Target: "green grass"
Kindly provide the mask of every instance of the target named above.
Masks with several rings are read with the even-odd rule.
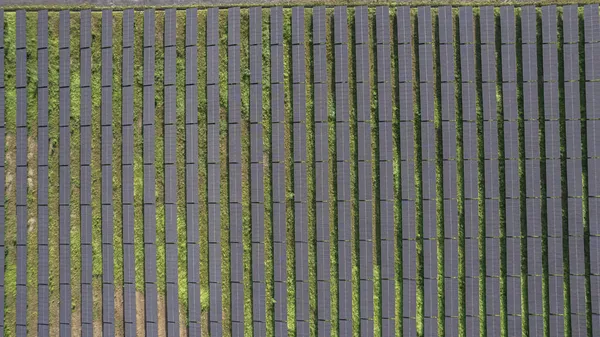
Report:
[[[73,189],[71,196],[71,268],[72,307],[76,314],[72,315],[72,324],[76,325],[80,323],[80,311],[81,300],[79,295],[81,290],[80,283],[81,259],[80,236],[80,225],[81,225],[79,213],[80,199],[79,187],[80,187],[79,171],[80,161],[80,132],[79,128],[80,122],[79,116],[80,108],[80,76],[79,33],[80,17],[79,13],[75,12],[70,14],[70,23],[71,31],[70,35],[71,61],[71,82],[70,82],[71,94],[71,182]]]
[[[91,49],[92,55],[92,76],[91,80],[92,96],[92,139],[97,141],[92,141],[92,159],[91,163],[92,179],[92,196],[97,196],[101,195],[101,170],[100,166],[101,144],[98,140],[101,140],[100,120],[101,108],[101,50],[100,46],[101,40],[101,21],[102,23],[101,13],[92,13],[91,23],[92,27],[92,45]],[[101,212],[100,197],[92,198],[92,238],[97,238],[92,240],[92,247],[93,255],[98,258],[93,260],[93,266],[92,270],[93,274],[92,284],[93,288],[93,316],[95,322],[101,322],[101,315],[102,281],[101,277],[102,273],[102,253],[101,240],[98,240],[102,233],[101,228]],[[94,324],[94,329],[101,329],[101,324]]]
[[[5,12],[5,79],[6,81],[6,239],[5,300],[5,335],[15,335],[15,12]],[[29,157],[28,328],[30,333],[37,331],[37,13],[27,13]],[[143,12],[135,12],[135,46],[134,46],[134,226],[135,234],[136,287],[138,291],[138,334],[144,334],[143,138],[142,138]],[[79,12],[71,12],[71,195],[72,334],[79,335],[80,254],[79,235]],[[209,287],[207,241],[206,10],[198,11],[199,198],[202,329],[208,331]],[[121,53],[122,12],[113,12],[113,202],[117,335],[123,335],[120,303],[122,301],[123,253],[121,239]],[[179,300],[182,333],[187,322],[187,252],[186,252],[185,194],[185,11],[177,11],[177,173],[178,177]],[[252,335],[248,9],[241,9],[242,196],[243,196],[245,334]],[[221,204],[223,336],[230,336],[230,264],[229,265],[228,158],[227,11],[220,11]],[[50,321],[52,335],[58,334],[58,62],[49,62]],[[284,8],[285,131],[288,267],[288,332],[295,334],[291,8]],[[164,236],[163,89],[164,69],[163,39],[164,12],[156,11],[156,123],[157,286],[159,291],[159,323],[164,326],[165,262]],[[337,206],[336,201],[334,55],[333,53],[333,8],[327,8],[327,75],[329,80],[329,183],[331,260],[332,336],[339,336],[337,298]],[[270,9],[263,9],[263,125],[265,204],[265,276],[268,281],[273,277],[271,213]],[[418,55],[418,40],[413,36],[417,261],[417,331],[424,333],[423,233]],[[396,253],[396,335],[402,332],[402,208],[400,195],[400,127],[396,61],[391,63]],[[92,12],[92,195],[100,196],[101,12]],[[438,326],[440,336],[446,332],[444,326],[444,257],[441,123],[441,95],[437,73],[435,91],[436,158],[436,192],[437,192]],[[314,151],[307,151],[308,223],[309,223],[309,285],[310,335],[317,333]],[[485,334],[485,205],[484,201],[482,88],[478,84],[477,113],[479,163],[480,329]],[[358,157],[351,157],[353,336],[359,336]],[[373,195],[377,195],[381,182],[378,169],[378,95],[376,82],[375,8],[369,8],[370,25]],[[502,122],[498,124],[501,229],[501,335],[507,336],[506,256],[505,236],[504,143]],[[102,276],[100,197],[93,198],[94,315],[96,332],[101,329]],[[307,148],[314,149],[312,9],[305,9]],[[458,189],[459,238],[459,332],[464,335],[464,190]],[[374,201],[374,334],[380,335],[379,203]],[[462,112],[460,99],[460,51],[455,41],[457,157],[462,158]],[[564,88],[560,84],[561,132],[561,182],[563,187],[563,208],[566,209],[566,149],[565,148]],[[349,89],[354,96],[354,9],[348,9]],[[521,239],[522,318],[528,317],[526,236]],[[58,60],[58,12],[49,12],[49,60]],[[547,336],[549,321],[548,256],[543,259],[544,318]],[[350,100],[350,151],[357,153],[356,101]],[[519,139],[524,139],[522,77],[518,77]],[[565,277],[565,333],[571,333],[569,280]],[[584,158],[584,236],[588,238],[587,172]],[[272,282],[266,283],[267,322],[273,322]],[[396,12],[390,8],[392,60],[398,59],[395,46]],[[567,214],[563,214],[565,275],[568,275]],[[524,142],[519,142],[519,176],[523,178],[525,165]],[[497,85],[498,120],[503,120],[502,92],[500,81]],[[547,254],[547,219],[543,212],[543,253]],[[540,118],[541,157],[544,158],[544,118]],[[500,49],[499,11],[496,10],[497,51]],[[463,183],[462,160],[457,161],[459,188]],[[411,10],[411,29],[417,31],[416,9]],[[521,76],[520,41],[517,41],[518,76]],[[525,209],[524,179],[521,179],[521,209]],[[583,158],[587,157],[585,123],[583,123]],[[458,40],[457,9],[454,9],[455,40]],[[540,79],[540,116],[543,116],[543,92]],[[538,11],[538,41],[541,41],[541,13]],[[521,232],[526,233],[525,214],[521,214]],[[497,54],[498,78],[501,78],[501,55]],[[546,187],[542,184],[542,210],[546,202]],[[437,9],[432,10],[434,30],[437,28]],[[441,61],[434,55],[434,70],[439,71]],[[558,43],[559,63],[562,72],[562,46]],[[517,34],[520,34],[520,9],[517,9]],[[479,28],[479,9],[474,10],[476,28]],[[267,324],[267,336],[273,336],[273,324]],[[545,179],[544,160],[541,161],[541,178]],[[538,49],[539,64],[542,64],[541,42]],[[482,69],[477,47],[477,69]],[[583,44],[580,44],[583,79]],[[586,286],[590,306],[589,279]],[[522,323],[525,332],[528,326],[526,318]],[[582,120],[585,120],[585,107],[582,107]]]

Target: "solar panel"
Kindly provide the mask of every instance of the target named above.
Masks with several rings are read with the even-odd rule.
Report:
[[[423,6],[418,8],[417,22],[418,24],[418,38],[420,44],[427,43],[432,43],[432,32],[431,21],[432,23],[431,14],[431,8],[428,6]]]
[[[454,46],[451,44],[443,44],[439,46],[439,51],[441,67],[440,71],[441,73],[441,82],[450,82],[454,81]]]
[[[376,40],[377,44],[390,44],[390,30],[389,11],[389,7],[385,6],[379,6],[374,10],[376,11],[375,18],[375,24],[376,32],[375,30]]]
[[[314,159],[315,157],[315,162],[319,162],[326,161],[329,155],[328,150],[328,123],[315,123],[315,152]]]
[[[430,317],[437,316],[438,311],[437,286],[437,279],[427,279],[427,277],[424,281],[424,313],[426,320]],[[434,322],[436,327],[437,323],[434,318],[433,320],[429,320]],[[438,329],[433,328],[430,332],[433,332]],[[427,334],[431,336],[433,334]]]
[[[313,44],[313,51],[314,73],[313,81],[316,85],[316,83],[325,83],[327,78],[327,74],[325,70],[324,70],[326,66],[327,62],[326,57],[326,48],[325,44]]]
[[[334,9],[334,44],[347,44],[348,40],[347,23],[347,6],[336,6]]]
[[[358,132],[358,136],[359,140],[358,145],[358,161],[371,161],[371,128],[369,123],[365,122],[357,122]]]
[[[368,7],[364,6],[359,6],[354,8],[355,32],[355,44],[359,45],[362,44],[368,44],[369,40],[368,29],[369,24],[368,21]]]
[[[410,44],[399,44],[397,47],[397,57],[398,61],[397,65],[398,69],[398,80],[401,84],[405,82],[412,82],[412,52]],[[400,85],[399,88],[407,87],[406,83],[404,86]],[[400,91],[400,95],[402,95],[402,91]],[[403,98],[405,96],[400,96]]]
[[[538,76],[537,71],[537,46],[534,43],[530,44],[522,44],[522,48],[523,80],[527,82],[533,82],[537,81]]]
[[[351,279],[351,267],[349,263],[351,252],[350,241],[338,241],[338,256],[339,262],[338,267],[340,290],[339,288],[340,296],[340,301],[345,301],[347,302],[351,300],[351,293],[350,288],[351,284],[349,280]]]
[[[218,22],[219,18],[219,8],[209,8],[207,11],[206,27],[207,29],[206,42],[207,46],[213,46],[218,44],[219,34]],[[197,21],[196,9],[192,10],[188,9],[186,13],[186,36],[187,46],[194,44],[195,46],[197,39],[197,25],[194,25]]]
[[[584,6],[584,34],[586,43],[600,41],[600,30],[597,25],[600,24],[600,18],[598,15],[598,4],[590,4]]]
[[[592,80],[600,78],[600,66],[598,60],[592,56],[600,51],[600,43],[591,43],[585,45],[585,53],[586,57],[585,60],[585,76],[587,80]]]
[[[557,47],[552,44],[544,44],[542,49],[543,55],[543,65],[544,73],[543,77],[544,81],[552,82],[554,81],[558,81],[558,69],[555,68],[558,62],[558,54]]]
[[[457,170],[456,165],[458,164],[454,161],[444,161],[443,166],[443,182],[444,198],[448,199],[449,198],[456,198],[456,176]]]
[[[544,328],[543,317],[530,315],[529,318],[529,325],[534,333],[529,335],[539,337],[537,336],[542,336],[543,328]]]
[[[507,275],[516,276],[520,276],[520,257],[521,253],[520,238],[511,236],[506,238],[507,265]]]
[[[282,26],[283,20],[283,9],[280,7],[273,7],[270,11],[270,20],[271,26],[270,28],[271,32],[270,37],[271,45],[283,44]]]
[[[133,47],[134,40],[133,29],[134,17],[134,13],[133,9],[127,9],[123,11],[122,22],[123,27],[122,36],[122,45],[124,48],[129,47]],[[91,37],[89,29],[89,23],[91,19],[91,12],[87,10],[85,21],[87,26],[86,30],[81,30],[82,41],[83,39],[83,34],[86,33],[86,44],[80,43],[81,47],[91,47]],[[81,15],[81,26],[83,26],[84,19]]]
[[[106,9],[102,11],[102,32],[101,47],[103,48],[112,47],[112,25],[113,15],[112,10]]]
[[[306,90],[303,84],[294,86],[293,98],[294,104],[293,110],[294,114],[293,142],[294,146],[293,152],[295,164],[294,165],[294,213],[296,250],[295,251],[296,280],[305,282],[308,278],[308,248],[305,242],[307,242],[306,207],[302,202],[306,202],[306,168],[303,162],[306,158],[306,131],[304,123],[306,116],[305,112],[306,100]],[[304,7],[294,7],[292,11],[292,79],[293,83],[303,83],[305,78],[304,44],[300,45],[304,40]],[[308,333],[308,328],[306,322],[308,314],[308,306],[302,303],[308,303],[308,293],[307,284],[296,282],[296,328],[298,333]]]
[[[3,49],[4,47],[4,10],[0,10],[0,25],[2,26],[0,29],[0,36],[2,36],[0,39],[0,48]]]
[[[438,22],[439,36],[438,40],[440,44],[451,44],[453,40],[452,14],[452,8],[449,6],[443,6],[438,8]]]
[[[579,120],[566,120],[566,132],[568,136],[567,139],[567,158],[578,158],[582,156],[581,147],[581,125]]]
[[[38,16],[38,171],[38,187],[37,200],[38,222],[38,327],[41,323],[48,324],[49,298],[48,290],[49,276],[48,231],[48,190],[48,130],[48,91],[46,87],[48,83],[48,53],[47,49],[48,31],[47,11],[39,11]],[[0,140],[2,141],[0,158],[4,158],[5,154],[4,144],[5,134],[3,119]],[[4,191],[2,191],[2,228],[4,228]],[[4,61],[3,58],[0,62],[0,74],[4,75]],[[4,120],[4,105],[2,101],[0,114]],[[41,336],[48,336],[48,331],[38,331]],[[0,15],[0,24],[3,24],[3,11]],[[4,93],[2,89],[0,100],[4,101]],[[4,182],[4,167],[2,163],[2,178]],[[4,87],[4,79],[1,79],[0,87]],[[3,48],[3,37],[0,37],[1,43],[0,48]],[[61,114],[64,114],[64,105],[61,105]],[[0,244],[4,244],[4,233]],[[61,227],[65,219],[61,218]],[[0,31],[3,35],[3,26]],[[2,316],[5,311],[2,307]],[[0,249],[4,252],[3,245]],[[66,186],[63,181],[62,187]],[[4,256],[1,261],[4,263]],[[60,159],[64,160],[64,155]],[[5,281],[0,281],[2,285]]]
[[[383,162],[379,161],[380,188],[380,194],[379,196],[381,200],[393,200],[394,196],[393,185],[393,175],[391,162]]]
[[[325,23],[326,17],[325,6],[318,6],[313,8],[312,20],[313,24],[313,36],[312,40],[314,45],[323,44],[326,42],[326,30]]]
[[[584,335],[587,333],[586,323],[586,319],[584,314],[572,314],[571,317],[571,329],[573,334]],[[584,300],[581,298],[576,298],[578,299],[573,298],[572,301],[574,302],[580,300]],[[580,296],[583,296],[583,292],[581,292],[576,295]]]
[[[456,318],[459,312],[458,303],[458,280],[455,278],[445,278],[445,316],[446,324],[448,324],[448,321],[454,321],[451,325],[453,330],[458,328],[458,322]]]
[[[583,237],[579,237],[569,236],[569,270],[570,274],[575,275],[584,275],[585,271],[584,260],[585,262],[584,247],[584,241]],[[570,288],[573,289],[573,287]]]
[[[413,318],[404,318],[403,321],[403,334],[408,336],[417,334],[416,325],[416,320]],[[394,322],[390,320],[386,320],[387,325],[382,325],[382,333],[386,335],[390,335],[394,329],[393,324]]]
[[[515,36],[515,15],[514,10],[516,9],[512,6],[502,6],[500,9],[501,33],[501,39],[503,43],[516,43]]]
[[[562,314],[564,311],[563,286],[563,277],[550,275],[549,278],[549,298],[551,319],[552,321],[552,316],[558,314]],[[560,329],[565,328],[557,326]],[[554,331],[559,331],[558,329]]]
[[[489,328],[490,321],[493,321],[499,317],[495,316],[500,314],[500,291],[499,278],[495,277],[486,277],[486,312],[488,323],[488,330]],[[496,325],[496,323],[492,322],[494,328],[499,328],[499,325]],[[494,331],[499,331],[498,329]]]
[[[152,323],[156,322],[156,312],[153,308],[149,308],[151,299],[156,297],[156,251],[155,241],[156,235],[156,220],[154,217],[156,211],[154,203],[155,186],[154,151],[154,81],[154,18],[154,10],[145,10],[144,15],[144,56],[144,97],[143,123],[144,151],[143,155],[144,164],[144,244],[145,283],[146,303],[146,326],[153,326]],[[155,333],[154,329],[150,329],[150,334]]]
[[[445,159],[456,158],[456,122],[452,121],[442,121],[442,135],[443,157]],[[447,102],[446,108],[442,107],[443,112],[442,113],[446,112],[445,117],[442,119],[448,120],[452,120],[454,113],[454,102]]]
[[[21,48],[16,50],[16,89],[23,89],[26,84],[26,52],[25,48]],[[22,93],[16,98],[22,100],[23,99]],[[17,95],[23,90],[17,90]],[[24,34],[18,34],[23,36],[24,38]]]
[[[48,47],[48,10],[42,10],[38,12],[38,17],[37,22],[38,26],[37,33],[37,41],[38,49],[44,49]],[[60,31],[59,36],[63,36],[65,33],[64,20],[62,12],[60,14]],[[3,26],[0,32],[4,33],[4,28]],[[4,48],[3,41],[0,48]],[[60,48],[65,48],[61,43]],[[68,32],[68,25],[66,30]]]
[[[407,122],[400,122],[400,159],[403,161],[411,161],[414,156],[414,126],[411,120]]]
[[[502,58],[502,78],[503,82],[516,82],[516,46],[513,44],[506,44],[502,46],[501,50]]]
[[[444,258],[443,256],[445,268],[444,269],[446,278],[451,277],[458,277],[458,244],[457,240],[451,239],[446,239],[444,245]],[[453,303],[458,303],[457,301]],[[448,282],[448,280],[445,281]]]
[[[569,226],[568,230],[570,236],[579,236],[583,235],[582,217],[583,213],[582,208],[582,202],[577,198],[568,198],[568,220]],[[574,175],[578,174],[581,177],[581,171],[573,173]],[[569,187],[569,194],[575,194],[575,191],[572,192]],[[577,195],[581,195],[581,189],[578,189],[579,194]]]
[[[529,276],[528,279],[528,302],[529,310],[530,314],[541,315],[542,313],[542,283],[541,276]],[[531,315],[530,318],[531,321]]]
[[[474,36],[473,13],[473,8],[469,6],[459,7],[459,33],[460,43],[474,43]]]
[[[335,77],[335,82],[338,83],[347,82],[348,74],[348,48],[347,44],[338,44],[334,46],[336,60],[335,61],[335,69],[334,73]],[[301,82],[302,80],[300,77],[296,82]]]
[[[482,82],[496,82],[496,56],[495,45],[491,44],[481,45],[481,60],[482,64],[481,69]]]
[[[563,39],[565,44],[570,43],[576,43],[579,41],[579,37],[578,26],[579,26],[578,19],[578,5],[567,5],[563,7],[563,14],[562,18],[563,22]]]
[[[580,119],[580,105],[579,82],[564,82],[565,107],[566,119]],[[571,74],[575,76],[571,77],[574,81],[578,81],[579,79],[578,72],[574,70]],[[565,71],[565,80],[567,75]],[[577,57],[576,55],[572,57]]]
[[[548,237],[548,247],[549,251],[548,256],[549,263],[548,272],[554,275],[559,275],[563,273],[563,245],[561,237]],[[558,233],[552,233],[555,235]]]
[[[239,37],[240,17],[240,7],[233,7],[228,9],[228,30],[229,32],[227,36],[228,38],[228,45],[230,46],[239,44],[240,36]]]
[[[479,279],[475,278],[467,277],[465,280],[465,298],[466,296],[465,305],[465,314],[469,316],[478,316],[479,310]],[[478,276],[478,269],[476,274]],[[477,318],[477,324],[479,321]]]
[[[298,6],[300,7],[293,7],[292,10],[292,45],[300,44],[304,42],[304,35],[305,31],[304,26],[304,7]]]
[[[415,215],[415,204],[414,200],[403,200],[402,203],[402,215],[403,237],[406,239],[414,239],[416,234],[414,226],[409,226],[412,222]],[[406,192],[403,190],[403,198],[414,198],[414,184],[407,183],[403,183],[403,189],[409,190],[411,192]],[[411,187],[404,187],[408,185]],[[406,179],[402,181],[406,181]],[[413,175],[414,178],[414,172]]]
[[[403,269],[403,277],[405,280],[406,285],[406,279],[414,280],[416,277],[416,257],[417,259],[416,250],[416,242],[413,240],[404,240],[402,243],[402,252],[403,262],[405,266]],[[412,284],[413,287],[415,283],[409,283],[409,287]],[[409,301],[409,303],[416,303],[413,301]],[[412,311],[416,310],[413,307],[411,310]],[[408,316],[413,316],[412,314]],[[416,295],[413,296],[416,298]]]
[[[432,82],[434,77],[433,69],[432,44],[423,44],[419,46],[419,66],[420,82]]]
[[[164,44],[172,47],[165,47],[165,74],[164,85],[165,94],[164,143],[164,165],[165,186],[164,191],[165,211],[165,229],[166,283],[167,309],[168,333],[174,335],[179,334],[179,309],[177,276],[177,261],[178,257],[177,240],[176,190],[177,186],[177,176],[175,164],[175,160],[176,134],[175,125],[166,123],[173,123],[175,119],[174,99],[167,100],[169,87],[173,89],[172,93],[175,94],[175,88],[166,84],[175,84],[175,35],[176,31],[175,14],[175,10],[167,10],[165,13],[165,37]],[[172,54],[172,58],[166,56]]]
[[[586,108],[587,114],[588,119],[598,119],[598,114],[596,110],[600,104],[596,103],[595,94],[600,93],[600,86],[595,82],[586,82],[586,107],[589,107],[590,109]]]
[[[272,192],[273,208],[274,274],[274,291],[275,309],[274,313],[275,327],[275,336],[283,336],[287,330],[282,322],[287,320],[287,288],[285,282],[287,278],[286,271],[285,217],[285,168],[282,162],[284,157],[283,139],[284,135],[283,128],[283,84],[271,85],[271,105],[272,109],[271,118],[272,140],[272,183],[274,187]],[[282,27],[283,17],[282,8],[276,7],[271,9],[271,83],[283,83],[283,46]]]
[[[423,242],[423,253],[424,263],[423,261],[424,276],[425,280],[437,278],[438,273],[437,268],[437,255],[436,251],[437,247],[437,240],[425,239]],[[424,238],[432,237],[424,233]],[[428,289],[426,284],[425,290],[427,293]],[[424,227],[424,232],[427,231]]]
[[[522,34],[521,38],[523,44],[536,44],[536,39],[537,15],[535,6],[524,6],[521,10],[521,30]]]
[[[495,36],[495,23],[494,8],[490,6],[484,6],[480,8],[480,26],[481,44],[494,44]]]
[[[26,35],[26,11],[24,10],[20,10],[16,11],[16,37],[17,37],[15,42],[16,46],[17,49],[21,49],[26,47],[26,41],[24,38]]]
[[[542,39],[543,43],[557,43],[557,11],[555,5],[551,5],[549,6],[542,6]]]
[[[232,45],[228,47],[228,84],[239,84],[240,80],[240,68],[239,70],[240,64],[240,47],[237,45]]]

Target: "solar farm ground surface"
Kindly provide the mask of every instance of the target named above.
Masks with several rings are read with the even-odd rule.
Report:
[[[0,199],[2,333],[7,336],[167,335],[253,336],[459,336],[600,336],[600,113],[600,19],[598,5],[532,7],[333,7],[36,11],[0,10],[0,140],[2,192]]]

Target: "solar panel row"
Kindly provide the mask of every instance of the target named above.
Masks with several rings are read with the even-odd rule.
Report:
[[[17,99],[16,122],[16,209],[17,216],[16,223],[17,228],[16,285],[16,336],[26,336],[27,332],[26,320],[27,314],[27,224],[28,219],[27,210],[27,153],[28,149],[27,138],[27,91],[26,84],[27,80],[26,69],[27,62],[26,43],[26,14],[24,10],[20,10],[16,12],[16,87]]]
[[[59,130],[59,255],[60,259],[59,272],[60,294],[59,316],[60,331],[62,335],[70,335],[71,329],[71,276],[70,221],[70,109],[70,14],[68,10],[60,11],[59,18]]]
[[[241,174],[241,147],[240,120],[241,116],[240,73],[240,10],[237,6],[228,10],[228,87],[228,134],[229,196],[229,226],[230,230],[229,237],[231,263],[230,268],[230,284],[232,295],[230,304],[231,316],[231,331],[233,336],[243,335],[243,314],[244,310],[243,291],[243,279],[242,275],[243,267],[242,231],[241,202],[242,197]]]
[[[560,199],[561,195],[560,190],[561,186],[560,175],[560,155],[559,151],[560,143],[558,115],[558,86],[556,82],[558,78],[557,37],[557,6],[543,6],[542,11],[542,36],[544,96],[544,110],[546,161],[546,185],[550,187],[547,191],[548,237],[548,257],[549,273],[554,274],[549,277],[550,284],[549,288],[550,320],[551,329],[560,335],[565,327],[556,323],[564,318],[556,316],[564,314],[562,293],[563,286],[562,229],[555,230],[551,228],[562,228]]]
[[[271,89],[271,135],[272,204],[273,213],[272,217],[273,229],[273,262],[274,290],[273,294],[274,306],[273,310],[274,328],[274,336],[279,337],[287,337],[287,278],[286,209],[286,180],[285,163],[284,130],[285,126],[284,115],[283,58],[283,8],[274,6],[270,11],[270,45],[271,51],[270,55]]]
[[[484,150],[485,212],[486,229],[485,234],[485,252],[486,263],[500,261],[499,240],[499,199],[498,139],[496,82],[496,58],[495,21],[494,8],[490,6],[480,7],[480,23],[481,57],[483,118]],[[488,333],[494,335],[500,332],[499,321],[500,301],[499,296],[492,296],[499,293],[499,269],[487,267],[486,272],[486,323]]]
[[[176,9],[166,9],[164,19],[164,37],[163,41],[164,55],[164,71],[163,88],[165,100],[163,125],[164,135],[164,174],[165,178],[164,191],[165,230],[166,288],[166,312],[167,336],[179,336],[179,329],[178,270],[177,198],[176,146],[176,92],[175,80],[176,76],[175,62],[176,52]]]
[[[571,324],[572,332],[582,334],[586,331],[585,312],[585,286],[579,286],[585,282],[584,269],[579,267],[585,262],[583,238],[582,185],[581,179],[582,173],[581,130],[579,94],[579,38],[578,5],[573,5],[563,6],[563,60],[565,60],[564,75],[564,85],[567,144],[566,150],[567,162],[568,221],[569,243],[569,267],[571,310]]]
[[[207,150],[208,211],[209,249],[209,286],[210,290],[209,323],[209,334],[218,336],[222,336],[222,291],[221,268],[220,193],[220,183],[221,179],[219,150],[220,146],[219,127],[220,117],[218,64],[219,66],[219,11],[216,7],[207,11],[206,35],[207,53]],[[196,125],[198,121],[197,108],[197,81],[195,76],[190,76],[186,81],[186,96],[191,99],[190,104],[186,109],[186,137],[187,141],[186,150],[186,168],[187,180],[193,184],[188,184],[186,192],[188,203],[188,247],[193,247],[192,254],[188,253],[193,262],[188,264],[188,284],[193,284],[193,291],[188,300],[193,302],[193,311],[189,311],[189,317],[194,320],[195,335],[200,336],[200,322],[201,318],[199,274],[199,235],[197,230],[198,222],[197,178],[198,162],[197,154],[198,130]],[[190,74],[195,69],[197,61],[197,9],[188,9],[186,20],[186,68],[190,69]],[[189,230],[190,225],[194,226],[193,231]]]
[[[91,121],[92,117],[91,104],[91,11],[85,10],[80,12],[80,47],[79,51],[80,63],[80,147],[80,211],[81,231],[80,235],[81,253],[81,336],[93,336],[92,275],[93,258],[92,249],[92,216],[91,207],[92,199],[91,158],[92,130]],[[133,182],[127,185],[127,181],[123,181],[123,186],[132,186],[131,199],[133,199]],[[123,116],[127,115],[124,108]],[[123,199],[123,204],[127,200]]]
[[[352,309],[351,243],[350,230],[351,226],[350,219],[350,172],[349,123],[349,111],[348,66],[347,9],[344,5],[334,8],[334,49],[335,65],[334,69],[335,91],[336,139],[336,173],[337,179],[338,251],[338,319],[340,333],[347,334],[352,334]]]
[[[589,215],[590,219],[598,219],[596,210],[600,202],[600,188],[600,179],[599,150],[597,133],[600,115],[597,110],[596,95],[600,94],[600,87],[594,82],[600,78],[598,57],[594,57],[600,38],[600,31],[598,27],[600,20],[597,4],[584,5],[584,28],[585,54],[584,65],[586,70],[585,75],[586,116],[587,134],[588,190]],[[597,294],[600,290],[600,249],[600,225],[594,220],[589,222],[589,245],[590,253],[589,257],[591,294]],[[592,335],[600,333],[600,299],[593,296],[591,302],[592,322]]]
[[[414,108],[413,104],[412,51],[412,35],[410,21],[410,7],[404,6],[396,8],[396,14],[398,65],[398,83],[400,131],[400,157],[402,228],[402,249],[401,253],[403,266],[402,282],[404,291],[402,295],[403,311],[403,334],[411,336],[416,335],[416,264],[417,259],[416,248],[416,233],[414,224],[416,220],[415,201],[415,183],[414,176],[415,172],[414,153]]]
[[[293,159],[294,163],[293,170],[294,195],[295,259],[295,272],[296,332],[299,336],[308,336],[309,332],[308,283],[308,221],[307,214],[306,147],[306,101],[305,70],[306,66],[305,55],[305,24],[304,7],[293,7],[292,12],[291,39],[292,61],[292,103],[293,125]]]
[[[314,7],[312,16],[313,28],[312,48],[313,52],[313,92],[315,96],[314,105],[314,113],[315,153],[314,157],[315,165],[315,189],[316,209],[317,275],[317,336],[322,337],[329,336],[331,332],[331,319],[330,250],[329,217],[329,150],[328,135],[329,131],[328,114],[328,90],[326,44],[326,30],[327,20],[325,6]]]
[[[371,102],[371,86],[369,76],[370,67],[369,48],[368,8],[365,6],[355,7],[355,27],[356,73],[356,85],[361,87],[360,92],[356,97],[357,105],[361,111],[357,111],[358,180],[359,208],[359,267],[360,287],[359,291],[360,297],[360,322],[361,336],[373,336],[373,317],[374,313],[373,294],[373,199],[372,183],[371,124],[370,106]],[[393,256],[393,249],[391,252],[385,251],[386,258],[385,262],[389,262],[388,252]]]
[[[265,277],[264,244],[264,169],[263,150],[262,79],[262,8],[254,7],[249,10],[249,34],[250,56],[250,125],[251,199],[252,245],[252,268],[253,330],[255,335],[266,335],[266,329]]]
[[[502,68],[503,124],[505,193],[505,221],[504,232],[506,247],[501,258],[505,260],[506,266],[506,286],[508,325],[508,330],[516,334],[521,334],[521,289],[520,285],[521,265],[521,238],[520,199],[520,182],[518,168],[519,153],[518,152],[519,146],[518,121],[516,83],[517,79],[516,62],[516,44],[515,10],[513,6],[502,6],[500,12],[501,46]]]
[[[196,173],[198,169],[198,119],[197,78],[196,74],[197,66],[197,39],[198,35],[197,10],[192,8],[186,10],[186,31],[185,35],[186,63],[186,75],[185,79],[186,89],[186,152],[185,156],[186,168],[186,209],[188,264],[188,318],[190,322],[188,326],[188,333],[196,336],[200,336],[200,307],[199,298],[200,294],[199,275],[199,262],[198,203],[198,181]],[[208,80],[219,77],[212,76],[219,62],[213,58],[218,56],[218,50],[211,38],[218,14],[214,9],[207,11],[207,64],[213,66],[207,66],[207,130],[209,134],[214,129],[215,117],[215,100],[218,101],[218,91],[214,90],[216,82]],[[215,245],[216,237],[220,238],[220,232],[214,233],[215,228],[219,229],[218,217],[215,224],[214,212],[208,212],[209,238],[209,285],[211,289],[215,287],[214,280],[218,280],[218,289],[220,293],[220,269],[214,269],[214,248],[219,249],[218,259],[220,267],[220,245]],[[214,137],[208,137],[208,181],[215,182],[209,186],[209,210],[214,210],[215,195],[219,194],[218,189],[215,193],[210,187],[220,182],[219,166],[213,163],[220,161],[212,156],[213,148],[218,146],[219,137],[216,146]],[[220,330],[220,320],[219,327],[215,327],[211,316],[209,314],[209,330],[216,335]],[[220,311],[220,300],[216,304],[211,296],[211,311],[216,307]],[[216,55],[211,54],[211,50],[217,51]],[[219,271],[217,275],[213,275],[215,271]]]
[[[439,59],[441,78],[441,98],[443,162],[444,234],[444,282],[445,334],[458,335],[459,290],[458,285],[458,223],[457,182],[456,142],[457,136],[455,90],[456,82],[454,64],[454,37],[452,8],[448,6],[438,8],[439,50]]]
[[[421,156],[422,160],[421,178],[422,182],[423,235],[424,283],[423,291],[425,324],[437,326],[438,306],[437,299],[438,295],[437,286],[438,275],[437,270],[437,241],[436,192],[435,188],[436,180],[435,169],[436,143],[437,139],[434,124],[434,99],[433,82],[434,74],[433,63],[432,16],[430,6],[419,7],[417,16],[418,28],[419,71],[421,123],[420,122],[421,134],[422,152]],[[437,328],[428,328],[425,334],[437,336]],[[448,119],[447,113],[443,118]]]
[[[143,111],[142,115],[143,155],[143,167],[144,177],[143,181],[144,241],[144,275],[145,297],[145,322],[146,336],[158,336],[158,327],[156,303],[157,299],[156,276],[156,216],[155,193],[155,155],[154,151],[155,143],[155,85],[154,81],[155,63],[155,11],[147,8],[144,12],[143,61]]]
[[[123,297],[124,313],[123,318],[125,336],[136,336],[136,299],[135,276],[134,230],[133,213],[134,213],[133,160],[134,147],[133,142],[133,124],[134,118],[133,103],[133,59],[134,11],[130,9],[124,11],[122,21],[123,28],[122,71],[122,82],[121,86],[122,96],[122,115],[121,119],[122,129],[121,159],[122,165],[122,184],[121,188],[122,194],[123,253]]]
[[[536,336],[541,335],[543,330],[542,316],[542,261],[541,214],[540,163],[539,120],[538,101],[538,77],[536,71],[529,71],[529,69],[537,69],[537,42],[536,35],[537,27],[535,23],[537,19],[536,8],[532,6],[524,6],[521,13],[521,30],[522,34],[521,41],[523,69],[524,137],[525,147],[525,192],[526,200],[525,207],[527,226],[526,237],[526,245],[528,265],[527,272],[527,284],[529,316],[529,333]],[[530,268],[532,263],[540,268]]]
[[[37,207],[38,221],[38,313],[37,331],[39,336],[49,336],[49,276],[48,223],[48,191],[49,187],[48,174],[48,153],[49,149],[48,120],[48,11],[38,11],[37,29],[38,81],[37,86],[38,106],[37,110],[38,120],[37,134],[38,142],[37,146],[38,154],[37,172],[38,186],[38,203]],[[5,135],[4,122],[0,130],[3,148]],[[1,179],[4,179],[4,163],[2,163]],[[4,201],[4,195],[2,195],[2,208]],[[4,194],[4,188],[1,193]]]

